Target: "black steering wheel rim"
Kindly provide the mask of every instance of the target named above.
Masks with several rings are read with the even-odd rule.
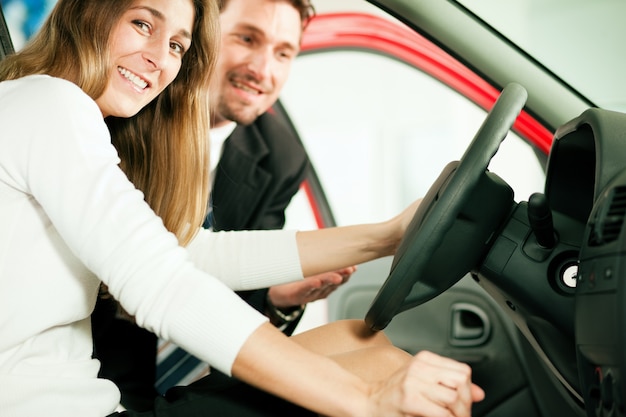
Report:
[[[364,319],[372,330],[383,330],[396,314],[427,301],[442,293],[459,280],[465,273],[469,272],[478,257],[478,252],[457,270],[442,279],[428,280],[423,278],[423,272],[431,270],[433,254],[440,249],[445,237],[458,220],[459,215],[470,200],[480,204],[472,194],[482,187],[504,195],[501,199],[505,202],[491,216],[502,216],[506,208],[507,193],[502,185],[483,185],[495,180],[488,176],[487,168],[489,164],[526,102],[527,92],[520,84],[512,83],[505,87],[460,160],[449,163],[425,196],[416,213],[394,258],[389,276],[380,289]],[[419,297],[408,300],[407,296],[411,293],[420,293]],[[489,210],[488,206],[482,208]]]

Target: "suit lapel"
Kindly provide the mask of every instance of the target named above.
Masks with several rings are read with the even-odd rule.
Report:
[[[269,150],[256,125],[238,126],[224,144],[224,151],[216,170],[213,188],[213,200],[214,226],[216,230],[230,230],[244,228],[254,213],[254,209],[271,181],[271,174],[260,165],[260,161],[269,154]]]

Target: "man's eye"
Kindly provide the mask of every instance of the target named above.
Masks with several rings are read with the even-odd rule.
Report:
[[[253,41],[252,37],[247,35],[240,35],[239,37],[242,42],[247,43],[252,43]]]
[[[293,59],[294,55],[293,53],[285,51],[280,51],[279,50],[278,55],[281,60],[289,60]]]

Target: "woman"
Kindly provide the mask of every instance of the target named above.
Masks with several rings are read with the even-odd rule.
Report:
[[[0,64],[0,227],[0,408],[4,417],[33,415],[103,417],[115,412],[120,393],[110,381],[97,379],[98,362],[92,359],[90,317],[101,281],[138,324],[179,345],[226,374],[320,414],[334,416],[469,415],[471,403],[482,398],[482,390],[471,384],[469,367],[427,352],[410,359],[389,345],[383,334],[369,335],[357,322],[341,322],[289,340],[231,291],[274,285],[394,253],[417,204],[384,223],[297,233],[289,231],[217,233],[199,231],[207,200],[208,85],[217,47],[217,9],[211,0],[60,0],[48,20],[30,45]],[[220,392],[191,401],[166,403],[154,416],[188,416],[203,410],[209,415],[240,415],[241,400],[222,405]]]

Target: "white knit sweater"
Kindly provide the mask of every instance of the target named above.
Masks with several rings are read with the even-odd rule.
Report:
[[[293,231],[273,231],[222,233],[201,232],[187,249],[179,247],[176,239],[144,202],[142,193],[137,191],[118,167],[119,160],[97,104],[72,83],[46,76],[31,76],[0,83],[0,417],[64,416],[104,417],[115,409],[119,402],[119,390],[109,381],[96,378],[100,363],[93,359],[90,320],[100,280],[107,284],[110,291],[137,320],[138,324],[179,345],[227,374],[241,346],[254,330],[266,320],[231,291],[269,286],[303,278]]]

